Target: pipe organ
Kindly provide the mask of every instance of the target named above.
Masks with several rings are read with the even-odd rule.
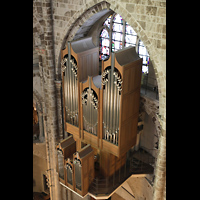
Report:
[[[61,63],[62,69],[62,79],[63,99],[65,127],[65,131],[73,135],[74,142],[70,139],[71,143],[77,147],[71,146],[68,150],[70,153],[67,158],[62,152],[62,157],[58,155],[58,164],[64,158],[63,165],[59,165],[59,172],[63,178],[63,168],[64,170],[65,184],[72,189],[82,195],[86,194],[90,183],[95,176],[94,163],[94,155],[98,154],[100,165],[100,170],[104,176],[110,176],[118,169],[125,164],[127,151],[136,144],[138,118],[139,112],[139,107],[142,65],[142,59],[137,54],[134,47],[128,47],[112,53],[109,59],[102,62],[102,68],[101,75],[99,75],[99,63],[98,48],[93,45],[91,37],[76,41],[69,42],[66,48],[62,50],[62,59]],[[88,144],[82,148],[83,144]],[[104,166],[107,162],[107,167]],[[71,148],[74,150],[69,150]]]

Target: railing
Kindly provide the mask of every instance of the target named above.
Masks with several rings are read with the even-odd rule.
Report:
[[[141,89],[141,93],[156,99],[158,100],[159,99],[158,92],[157,80],[155,78],[151,77],[147,74],[142,73],[144,74],[142,74]]]
[[[127,167],[126,164],[118,170],[111,176],[106,178],[102,177],[96,177],[91,184],[89,190],[89,192],[95,195],[101,196],[102,195],[108,195],[111,193],[125,181],[132,173],[129,171],[130,167]]]
[[[106,178],[101,175],[98,175],[100,176],[94,178],[90,186],[89,191],[91,193],[96,196],[99,196],[108,195],[111,193],[118,187],[128,178],[133,174],[153,174],[154,168],[155,158],[145,150],[147,150],[147,148],[143,147],[136,151],[132,152],[131,156],[127,159],[125,165],[124,165],[111,176]],[[155,150],[157,149],[153,149],[151,150]]]

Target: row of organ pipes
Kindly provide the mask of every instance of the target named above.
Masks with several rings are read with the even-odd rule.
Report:
[[[119,128],[119,123],[120,103],[122,87],[122,81],[121,76],[118,70],[112,65],[111,67],[108,67],[103,71],[102,75],[103,95],[103,102],[107,102],[103,104],[103,138],[117,145],[118,144]]]
[[[62,62],[64,72],[65,72],[64,80],[65,96],[65,100],[66,122],[67,122],[76,126],[78,126],[79,121],[77,120],[79,119],[78,114],[78,81],[77,74],[78,70],[77,63],[75,59],[71,54],[70,56],[70,52],[69,50],[69,54],[65,56]]]
[[[95,135],[97,135],[98,121],[98,98],[94,90],[89,87],[90,88],[86,88],[82,93],[82,98],[83,116],[83,129]]]

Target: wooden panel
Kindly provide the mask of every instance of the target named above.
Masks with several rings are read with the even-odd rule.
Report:
[[[79,66],[78,64],[80,74],[79,79],[79,81],[82,81],[87,80],[88,76],[94,76],[98,75],[99,67],[98,56],[98,47],[96,48],[91,49],[87,51],[85,51],[83,52],[78,54],[78,60]]]
[[[123,111],[122,116],[122,122],[126,120],[139,111],[139,104],[140,96],[140,92],[139,87],[136,91],[123,96],[123,102],[122,106]]]
[[[104,150],[111,153],[116,156],[119,156],[119,147],[103,139],[102,140],[103,145],[102,146],[103,150]]]
[[[124,67],[124,74],[123,79],[124,83],[123,81],[124,87],[124,94],[126,94],[128,92],[133,91],[139,87],[140,87],[141,81],[141,66],[143,66],[139,63],[141,63],[141,60],[139,60],[125,66]]]
[[[91,146],[95,146],[93,147],[98,148],[98,137],[92,134],[87,132],[88,131],[83,130],[83,133],[84,137],[83,142],[88,143],[86,144],[91,144]]]
[[[79,128],[71,124],[67,123],[66,124],[66,131],[78,137],[79,137]]]
[[[112,154],[105,151],[101,151],[100,160],[100,169],[102,174],[106,177],[112,176],[117,170],[125,164],[126,160],[126,153],[121,156],[122,157],[117,157]]]
[[[133,146],[136,144],[137,130],[138,114],[137,112],[136,114],[127,120],[126,123],[123,124],[121,128],[120,139],[120,155],[124,154],[126,152]]]

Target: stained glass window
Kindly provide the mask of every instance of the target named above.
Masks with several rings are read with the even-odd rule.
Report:
[[[99,50],[100,54],[99,58],[104,60],[108,58],[109,58],[109,53],[110,47],[112,52],[119,50],[125,47],[132,46],[136,46],[137,38],[137,34],[131,26],[126,22],[125,22],[119,14],[115,14],[112,20],[112,15],[111,15],[107,18],[103,24],[103,25],[108,27],[109,30],[112,26],[112,30],[110,30],[111,34],[111,45],[110,43],[108,30],[104,28],[101,32],[100,35],[100,39]],[[149,55],[146,48],[141,40],[139,40],[138,45],[138,51],[139,57],[143,58],[143,62],[142,71],[144,73],[148,73],[149,59]]]
[[[109,57],[109,45],[110,47],[109,36],[108,32],[105,28],[101,31],[100,35],[100,39],[99,50],[99,58],[104,60],[105,59]]]

